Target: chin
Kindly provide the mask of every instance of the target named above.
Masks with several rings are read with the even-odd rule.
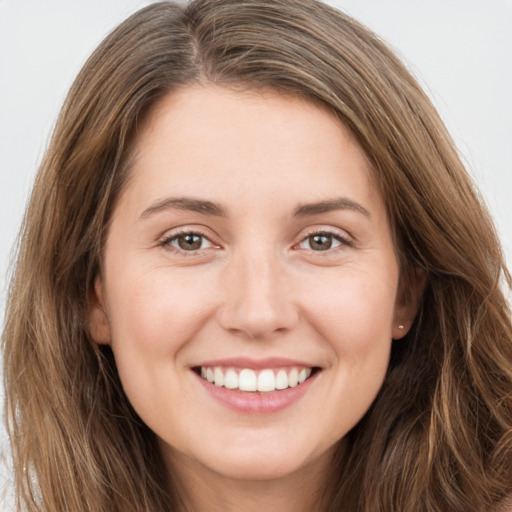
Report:
[[[235,459],[227,458],[221,462],[217,462],[211,469],[218,474],[230,479],[250,481],[259,481],[278,480],[284,478],[297,472],[305,466],[306,462],[298,457],[290,457],[290,453],[284,456],[264,456],[252,453],[243,458],[238,457]]]
[[[227,443],[211,440],[203,442],[203,449],[198,453],[196,449],[187,454],[174,452],[174,457],[182,460],[187,459],[191,462],[196,472],[202,470],[230,480],[260,481],[277,480],[305,471],[310,471],[310,466],[323,460],[322,468],[329,464],[335,447],[320,446],[314,447],[311,442],[302,441],[292,434],[275,436],[270,433],[266,435],[255,436],[253,432],[245,432],[246,435],[235,436]]]

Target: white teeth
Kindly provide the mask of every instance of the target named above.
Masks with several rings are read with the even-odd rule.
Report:
[[[298,377],[298,381],[299,383],[303,383],[306,379],[308,377],[306,369],[302,369],[299,373]]]
[[[309,378],[312,372],[312,368],[308,367],[292,367],[287,370],[283,369],[276,370],[270,369],[263,369],[258,373],[251,369],[242,369],[238,372],[232,368],[226,369],[222,367],[200,367],[200,373],[201,377],[216,386],[231,389],[239,389],[240,391],[259,392],[271,392],[277,390],[283,390],[289,387],[295,387]]]
[[[257,391],[257,379],[256,374],[253,370],[249,369],[244,369],[240,371],[239,378],[239,389],[242,391]]]
[[[298,384],[298,371],[296,368],[292,368],[292,369],[288,375],[288,385],[291,387],[296,387]]]
[[[267,392],[275,390],[275,378],[273,370],[269,369],[265,369],[258,375],[257,386],[257,390],[261,392]]]
[[[223,386],[224,384],[224,375],[221,369],[222,368],[217,367],[215,368],[214,369],[214,382],[216,386]]]
[[[224,386],[228,389],[234,389],[238,388],[239,384],[239,380],[238,375],[234,370],[230,369],[226,372],[224,379]]]
[[[278,390],[286,389],[288,386],[288,376],[285,370],[279,370],[277,373],[275,381],[275,388]]]

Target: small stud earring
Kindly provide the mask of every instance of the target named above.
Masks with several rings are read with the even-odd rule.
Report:
[[[403,330],[404,329],[404,325],[400,324],[398,325],[398,329]]]

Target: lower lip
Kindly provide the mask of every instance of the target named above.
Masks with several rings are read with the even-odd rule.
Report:
[[[296,402],[305,395],[320,372],[317,372],[302,383],[294,387],[271,392],[246,392],[235,390],[231,390],[224,387],[217,386],[204,379],[195,373],[194,374],[206,391],[216,400],[234,411],[245,414],[269,414],[278,412],[287,408]]]

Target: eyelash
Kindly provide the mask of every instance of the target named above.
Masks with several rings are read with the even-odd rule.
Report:
[[[192,257],[201,255],[201,251],[209,248],[201,248],[193,250],[185,250],[172,245],[173,241],[178,241],[180,237],[189,235],[199,237],[204,241],[205,239],[213,248],[216,245],[203,233],[196,231],[180,231],[164,238],[160,241],[158,245],[165,248],[170,251],[183,255],[187,257]],[[309,239],[315,236],[323,236],[330,237],[334,241],[339,242],[339,245],[333,248],[329,247],[328,249],[316,251],[312,249],[305,249],[317,253],[326,253],[324,255],[333,254],[331,253],[340,247],[353,247],[353,240],[347,236],[342,236],[341,234],[326,230],[315,230],[310,232],[301,239],[299,243],[294,245],[294,248],[299,246]]]

